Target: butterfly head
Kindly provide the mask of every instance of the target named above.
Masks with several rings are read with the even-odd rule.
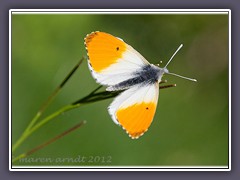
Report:
[[[163,73],[164,73],[168,74],[169,72],[169,71],[165,66],[163,69]]]

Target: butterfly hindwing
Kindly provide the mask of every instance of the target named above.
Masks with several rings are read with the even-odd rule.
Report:
[[[148,129],[153,119],[157,105],[159,89],[158,83],[149,84],[140,86],[136,86],[129,89],[125,91],[117,97],[115,99],[109,107],[109,112],[112,117],[113,121],[123,127],[131,138],[135,139],[139,137],[145,133]]]

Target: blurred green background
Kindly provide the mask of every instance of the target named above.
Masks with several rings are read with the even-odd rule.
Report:
[[[87,124],[63,138],[30,156],[29,162],[17,162],[16,165],[71,165],[76,166],[93,165],[106,166],[119,165],[142,166],[146,165],[161,166],[176,166],[180,165],[189,166],[216,166],[228,165],[228,88],[228,40],[228,15],[94,15],[63,15],[12,15],[12,142],[16,141],[42,104],[86,52],[84,45],[84,37],[93,31],[104,31],[121,38],[136,49],[151,63],[155,64],[163,60],[162,68],[182,42],[184,46],[168,67],[169,71],[197,79],[197,83],[192,82],[169,75],[165,75],[163,79],[167,79],[169,84],[177,84],[177,88],[172,88],[160,90],[158,106],[153,122],[147,133],[137,140],[130,139],[126,133],[112,121],[107,111],[107,107],[111,103],[112,99],[90,104],[68,112],[60,116],[37,131],[22,144],[14,154],[14,156],[27,151],[66,130],[82,120],[86,120]],[[90,73],[86,62],[84,62],[44,114],[43,117],[65,105],[73,102],[86,95],[98,86]],[[68,161],[67,158],[96,158],[97,156],[104,158],[110,158],[111,162],[87,162],[83,163]],[[53,162],[40,162],[38,158],[51,158]],[[66,158],[61,162],[55,162],[57,158]]]

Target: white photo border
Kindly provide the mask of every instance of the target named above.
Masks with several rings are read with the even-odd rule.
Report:
[[[229,9],[10,9],[9,12],[9,170],[12,171],[231,171],[231,10]],[[229,30],[229,72],[228,76],[229,86],[229,120],[228,149],[228,166],[12,166],[12,155],[11,151],[12,147],[12,142],[11,138],[12,132],[12,118],[11,114],[12,108],[12,101],[11,97],[12,93],[11,88],[11,60],[12,62],[11,55],[11,32],[12,28],[11,24],[12,14],[201,14],[199,15],[206,14],[228,14]]]

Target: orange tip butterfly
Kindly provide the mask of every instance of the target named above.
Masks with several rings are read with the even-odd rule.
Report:
[[[107,91],[124,91],[115,98],[108,108],[108,110],[114,122],[122,127],[132,139],[136,139],[143,135],[148,129],[152,122],[156,109],[158,100],[159,88],[159,84],[161,81],[163,74],[170,74],[193,81],[197,80],[175,74],[168,71],[167,67],[175,55],[183,45],[181,44],[165,66],[166,67],[161,68],[148,62],[144,57],[133,48],[121,39],[104,32],[95,31],[85,37],[85,44],[88,55],[88,65],[93,77],[95,78],[98,83],[107,86]]]

